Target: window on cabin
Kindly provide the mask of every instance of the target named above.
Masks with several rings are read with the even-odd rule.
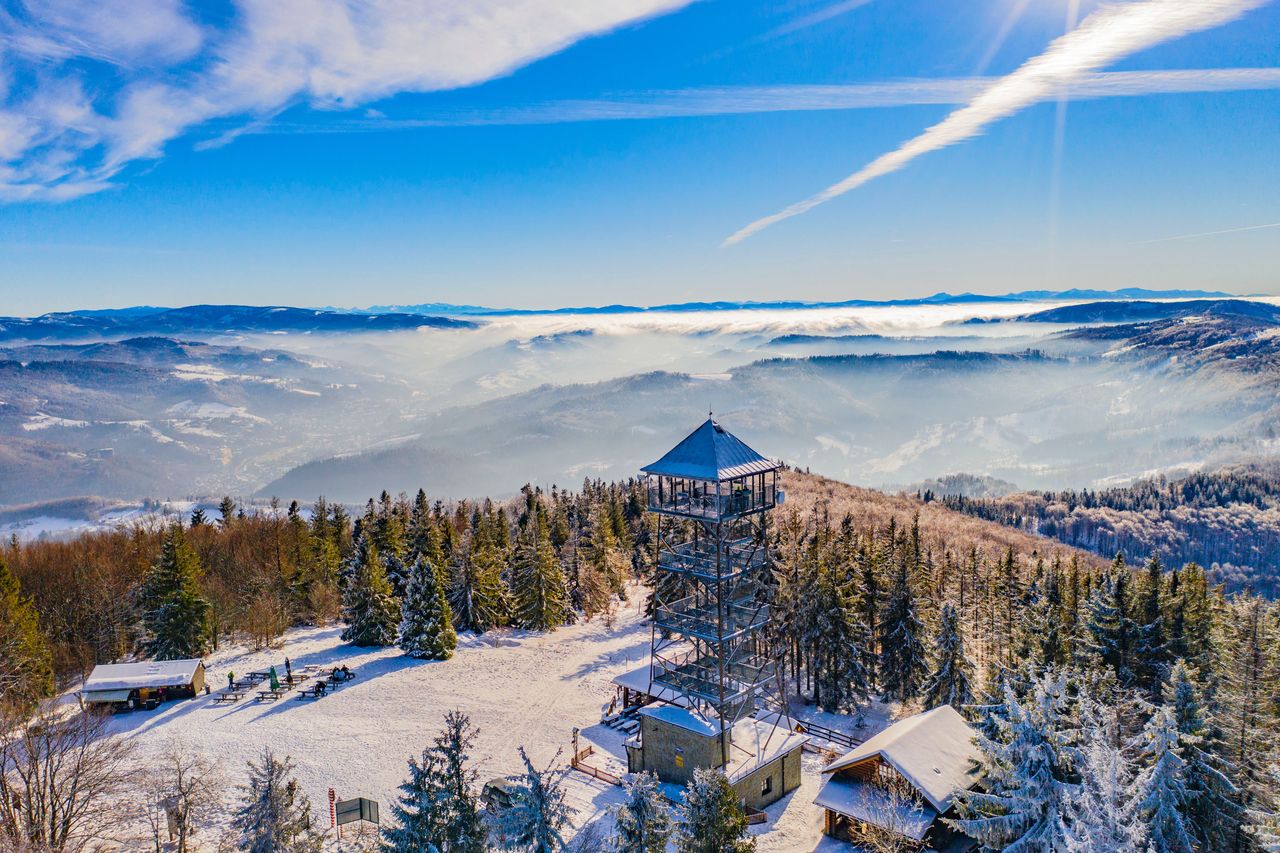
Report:
[[[763,780],[762,786],[761,795],[767,795],[771,793],[773,789],[773,777],[770,775]]]

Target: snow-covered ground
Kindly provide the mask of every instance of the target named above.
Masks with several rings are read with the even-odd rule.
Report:
[[[320,825],[328,826],[327,789],[334,788],[339,798],[362,796],[378,800],[386,823],[409,757],[420,753],[440,728],[446,710],[466,711],[480,730],[473,756],[481,782],[521,771],[517,747],[523,745],[538,766],[568,761],[572,729],[580,726],[582,743],[595,744],[594,765],[620,774],[626,770],[621,733],[600,724],[601,708],[614,696],[612,677],[642,664],[649,651],[650,630],[638,610],[643,595],[635,594],[610,628],[600,621],[566,627],[549,634],[497,630],[481,637],[463,634],[455,657],[445,662],[416,661],[393,649],[361,649],[341,643],[339,626],[297,629],[288,633],[281,648],[255,652],[240,647],[223,649],[206,659],[208,680],[214,691],[225,685],[229,670],[239,675],[275,664],[282,674],[286,654],[296,670],[310,663],[327,668],[345,664],[359,673],[354,681],[319,700],[299,701],[293,693],[272,704],[254,702],[254,693],[234,705],[214,705],[213,696],[168,703],[155,712],[136,712],[113,717],[113,729],[135,740],[144,761],[158,755],[173,738],[217,761],[228,784],[228,810],[245,775],[245,764],[266,746],[294,760],[298,780],[311,800]],[[839,849],[821,835],[821,813],[811,802],[819,783],[820,756],[806,754],[803,787],[769,809],[769,823],[756,827],[762,851],[802,851]],[[599,820],[611,825],[610,809],[623,800],[623,790],[572,771],[565,782],[576,829]]]

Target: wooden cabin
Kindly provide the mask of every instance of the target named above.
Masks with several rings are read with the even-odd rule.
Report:
[[[898,721],[826,767],[823,772],[827,777],[814,802],[824,809],[824,832],[856,844],[881,837],[887,832],[905,839],[922,849],[956,853],[977,849],[977,843],[943,823],[942,817],[955,817],[955,796],[977,785],[980,753],[974,741],[976,733],[953,707],[947,705]]]
[[[96,666],[80,690],[81,701],[86,705],[108,705],[117,710],[151,709],[168,700],[194,697],[205,689],[205,667],[201,659],[186,660],[152,661],[118,664],[105,664]]]

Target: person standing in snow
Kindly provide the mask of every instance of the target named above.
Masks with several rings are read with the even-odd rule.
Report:
[[[286,656],[284,663],[286,671],[287,676],[291,679],[291,663],[290,659]]]
[[[234,689],[234,672],[229,670],[228,677],[228,689]]]

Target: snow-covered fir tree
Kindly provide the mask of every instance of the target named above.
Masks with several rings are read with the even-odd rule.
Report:
[[[549,631],[570,621],[571,612],[566,579],[550,540],[546,517],[540,506],[517,540],[511,571],[511,592],[514,623],[519,627],[539,631]]]
[[[1159,706],[1145,726],[1140,741],[1142,769],[1135,780],[1139,795],[1139,812],[1147,833],[1149,853],[1193,853],[1195,847],[1185,814],[1188,800],[1185,775],[1186,764],[1182,758],[1177,725],[1173,710],[1168,706]]]
[[[935,643],[935,669],[926,681],[922,691],[925,709],[931,709],[948,703],[959,712],[973,702],[972,682],[974,666],[966,653],[957,610],[953,603],[947,601],[940,610],[938,631]]]
[[[679,823],[675,836],[676,853],[746,853],[755,849],[755,840],[749,835],[747,819],[738,795],[722,772],[715,769],[695,769],[692,780],[685,789],[684,800],[679,810]]]
[[[567,849],[563,833],[574,810],[566,801],[562,785],[564,771],[551,768],[537,770],[521,746],[518,750],[526,769],[522,776],[511,778],[517,784],[511,789],[512,805],[503,812],[500,822],[503,836],[509,848],[530,853],[553,853]]]
[[[901,558],[898,563],[880,624],[881,634],[881,649],[879,670],[880,682],[885,698],[891,701],[907,701],[917,696],[928,669],[926,654],[923,642],[924,627],[919,616],[906,560]]]
[[[233,827],[241,834],[236,849],[250,853],[315,853],[323,848],[323,837],[311,829],[311,804],[292,774],[294,767],[289,757],[279,760],[270,748],[265,747],[257,763],[249,762],[249,783],[242,788],[242,803],[233,820]]]
[[[1243,817],[1237,789],[1225,771],[1227,767],[1220,755],[1220,747],[1206,718],[1200,694],[1190,669],[1183,660],[1174,662],[1164,693],[1164,702],[1172,708],[1186,765],[1184,774],[1186,781],[1188,826],[1200,850],[1224,850],[1229,848]]]
[[[208,651],[210,603],[201,595],[199,587],[200,565],[197,555],[187,542],[183,529],[179,524],[173,524],[167,531],[160,554],[145,578],[139,594],[145,635],[142,645],[145,654],[158,660],[201,658]]]
[[[960,792],[957,801],[962,817],[948,822],[989,849],[1046,852],[1066,850],[1073,805],[1078,795],[1078,784],[1072,779],[1081,759],[1075,746],[1076,734],[1070,722],[1064,679],[1050,671],[1035,681],[1026,700],[1021,702],[1009,684],[1004,687],[1003,714],[992,716],[997,733],[995,739],[979,733],[978,745],[983,754],[984,790]]]
[[[383,849],[389,853],[417,853],[434,850],[440,853],[483,853],[487,848],[487,829],[480,813],[475,792],[477,773],[469,764],[470,754],[477,732],[467,715],[459,711],[446,713],[444,728],[422,755],[421,760],[411,758],[409,762],[410,777],[400,785],[401,795],[392,808],[395,825],[383,831]]]
[[[1111,853],[1145,853],[1145,827],[1138,817],[1138,801],[1133,788],[1134,772],[1131,760],[1126,756],[1115,709],[1084,696],[1081,701],[1082,729],[1079,772],[1081,783],[1074,800],[1073,818],[1068,831],[1068,850],[1072,853],[1095,853],[1102,850]]]
[[[1169,663],[1168,655],[1169,651],[1164,616],[1164,575],[1162,566],[1157,556],[1153,554],[1149,560],[1135,594],[1134,618],[1137,627],[1134,652],[1135,685],[1144,690],[1149,700],[1159,702],[1163,684],[1167,679]]]
[[[389,646],[395,643],[400,620],[400,608],[384,572],[383,565],[372,536],[361,537],[360,549],[355,558],[343,597],[342,615],[347,625],[341,636],[344,641],[359,646]]]
[[[1131,584],[1130,575],[1121,557],[1117,556],[1113,569],[1099,581],[1085,603],[1083,636],[1079,648],[1078,662],[1086,668],[1107,667],[1113,671],[1120,686],[1129,687],[1135,683],[1136,677],[1134,656],[1139,628],[1132,617],[1129,590]]]
[[[617,807],[612,849],[617,853],[664,853],[675,826],[670,810],[658,786],[657,777],[651,772],[643,771],[632,775],[626,783],[626,802]]]
[[[457,637],[453,624],[453,616],[435,569],[425,558],[419,557],[410,574],[405,598],[401,606],[401,621],[399,627],[397,644],[408,655],[424,659],[445,660],[451,657],[457,645]]]

